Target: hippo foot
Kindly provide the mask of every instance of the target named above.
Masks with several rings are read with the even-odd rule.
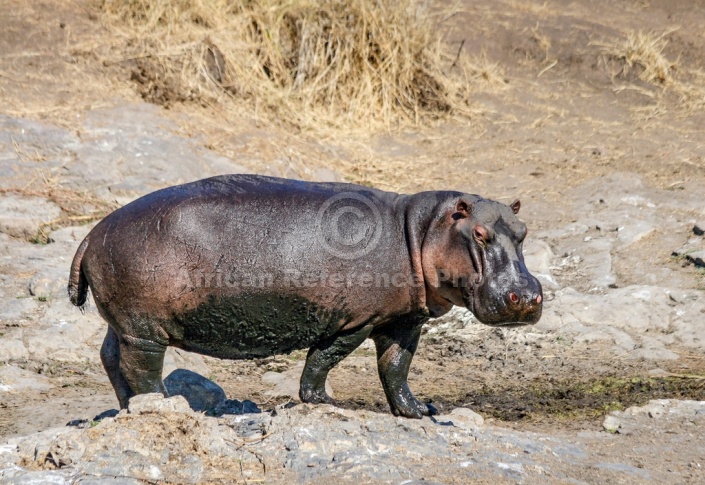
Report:
[[[406,399],[402,398],[405,396],[398,396],[401,398],[394,402],[391,406],[392,413],[396,416],[402,416],[407,418],[420,419],[424,416],[431,416],[439,414],[437,410],[432,404],[425,404],[421,402],[413,396],[406,396]]]
[[[317,404],[327,404],[336,405],[336,401],[327,394],[325,390],[305,389],[302,388],[299,393],[300,398],[302,402],[306,403]]]

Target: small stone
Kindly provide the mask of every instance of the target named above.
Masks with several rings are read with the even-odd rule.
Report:
[[[28,287],[30,295],[37,297],[41,300],[53,297],[62,297],[66,295],[67,279],[66,269],[50,269],[42,271],[33,276]]]
[[[452,410],[450,414],[438,420],[448,420],[452,422],[454,426],[456,426],[468,430],[480,427],[484,425],[484,418],[479,414],[468,408],[459,407]]]
[[[703,222],[699,222],[695,223],[692,230],[694,234],[698,236],[702,236],[705,235],[705,221],[701,221]]]
[[[700,250],[702,251],[698,251],[691,253],[685,255],[686,259],[693,263],[697,267],[705,268],[705,250]]]
[[[611,433],[617,433],[621,426],[621,422],[616,416],[612,415],[607,415],[602,424],[603,428],[607,431]]]
[[[165,398],[161,393],[151,393],[134,396],[130,400],[128,406],[129,413],[138,415],[147,414],[161,414],[170,412],[175,413],[189,414],[193,413],[186,398],[182,396],[176,396]]]

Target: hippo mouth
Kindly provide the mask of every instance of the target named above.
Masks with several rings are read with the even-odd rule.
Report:
[[[483,254],[476,244],[470,243],[468,249],[474,272],[470,277],[466,285],[461,288],[461,295],[466,308],[474,314],[476,313],[475,311],[479,306],[476,300],[479,286],[481,285],[484,278],[483,271],[484,271]]]
[[[471,281],[469,282],[471,287],[476,287],[480,285],[483,279],[484,275],[483,253],[479,248],[477,244],[470,243],[469,247],[469,251],[474,271],[474,275],[471,277]]]
[[[510,309],[506,301],[502,300],[500,295],[494,295],[488,287],[488,277],[485,273],[489,266],[486,260],[486,252],[477,244],[469,244],[469,252],[474,272],[465,286],[460,289],[464,305],[481,323],[495,327],[508,328],[518,327],[535,324],[539,319],[541,314],[540,305],[527,307],[519,309]]]

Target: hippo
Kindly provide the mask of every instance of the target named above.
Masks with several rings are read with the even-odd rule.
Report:
[[[71,302],[83,309],[90,287],[97,309],[109,326],[99,354],[122,409],[135,394],[158,392],[167,395],[161,376],[167,346],[225,359],[261,358],[309,348],[300,383],[300,399],[308,403],[335,403],[324,391],[328,372],[369,337],[375,343],[379,377],[393,415],[415,418],[436,414],[434,407],[415,398],[406,380],[424,323],[447,313],[454,306],[465,307],[482,323],[503,328],[537,323],[542,313],[542,285],[526,268],[521,247],[528,229],[517,217],[520,201],[508,205],[457,191],[428,191],[410,195],[394,193],[348,183],[317,183],[235,173],[162,189],[144,196],[109,214],[92,229],[78,248],[70,269],[68,291]]]

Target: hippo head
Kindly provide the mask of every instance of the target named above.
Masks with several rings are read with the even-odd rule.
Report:
[[[519,199],[509,206],[473,195],[467,195],[460,198],[448,215],[442,231],[443,265],[434,265],[438,276],[432,289],[436,296],[447,302],[468,308],[480,322],[490,325],[507,327],[537,323],[541,315],[543,295],[540,283],[528,270],[524,262],[522,244],[527,233],[526,225],[516,217],[520,207]],[[442,260],[436,256],[435,261]]]

